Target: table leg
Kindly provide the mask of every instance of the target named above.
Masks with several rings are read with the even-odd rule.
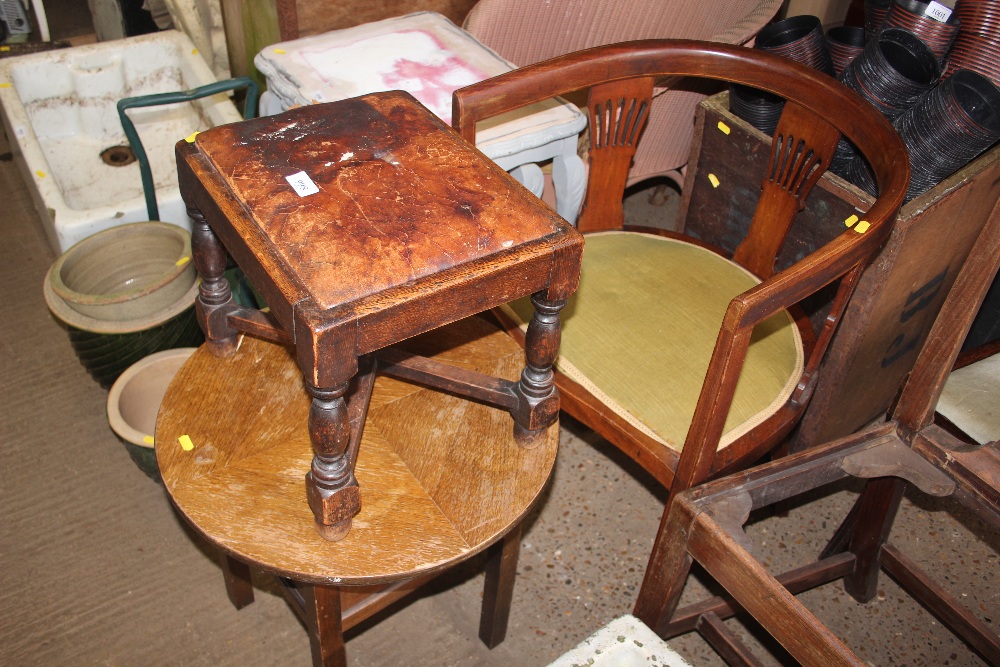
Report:
[[[523,525],[519,523],[505,535],[503,539],[489,548],[480,621],[479,637],[488,648],[494,648],[504,640],[507,630]]]
[[[565,300],[550,301],[543,298],[544,291],[531,296],[534,312],[526,333],[525,345],[526,365],[522,373],[517,389],[521,404],[514,412],[515,422],[514,433],[516,441],[522,446],[531,448],[544,441],[544,431],[558,419],[559,397],[555,387],[553,367],[558,353],[561,335],[560,312],[566,304]]]
[[[250,604],[254,601],[254,593],[249,568],[247,564],[223,553],[220,557],[224,580],[228,596],[234,607],[239,610]]]
[[[302,593],[305,621],[310,638],[314,667],[346,667],[347,659],[342,627],[342,616],[340,590],[334,587],[304,585],[300,587]]]
[[[188,208],[188,214],[193,223],[192,232],[192,248],[193,260],[201,280],[196,305],[196,310],[199,322],[205,334],[209,349],[217,356],[222,357],[232,355],[238,348],[242,335],[228,323],[227,315],[238,307],[225,274],[227,263],[227,253],[224,246],[210,227],[202,213],[197,208]]]
[[[542,198],[544,187],[544,176],[540,167],[534,163],[526,163],[513,168],[509,172],[511,176],[538,198]]]

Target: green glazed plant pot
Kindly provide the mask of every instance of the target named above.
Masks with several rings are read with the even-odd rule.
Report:
[[[169,385],[178,371],[197,348],[186,347],[162,351],[145,357],[128,367],[111,386],[107,403],[107,413],[109,425],[124,445],[129,455],[137,466],[152,479],[160,481],[159,472],[155,457],[153,437],[158,410]]]
[[[197,277],[191,262],[190,234],[181,228],[162,222],[141,222],[105,230],[78,243],[56,260],[47,274],[43,289],[48,308],[67,330],[71,344],[82,365],[100,385],[108,389],[124,370],[146,356],[165,349],[196,346],[204,340],[193,307],[198,292]]]

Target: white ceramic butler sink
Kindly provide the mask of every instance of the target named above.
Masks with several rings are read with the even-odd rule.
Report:
[[[87,236],[114,226],[148,219],[138,164],[131,160],[116,108],[117,101],[125,97],[188,90],[217,80],[185,34],[172,30],[142,36],[0,60],[0,98],[4,127],[53,248],[59,254]],[[150,161],[162,220],[190,229],[190,223],[177,189],[174,144],[192,133],[241,119],[239,112],[224,93],[192,102],[129,110]]]

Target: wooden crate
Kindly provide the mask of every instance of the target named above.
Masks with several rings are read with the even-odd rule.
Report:
[[[1000,198],[1000,147],[995,147],[933,189],[905,205],[884,248],[863,275],[826,358],[814,396],[797,433],[795,447],[805,447],[849,433],[886,412],[911,367],[948,290],[978,234]],[[770,138],[729,113],[727,92],[706,99],[697,112],[695,133],[680,212],[687,233],[732,251],[750,223],[770,152]],[[827,173],[814,189],[779,258],[779,266],[789,265],[844,230],[844,220],[867,209],[873,198],[836,176]],[[823,319],[823,303],[812,304],[814,323]]]

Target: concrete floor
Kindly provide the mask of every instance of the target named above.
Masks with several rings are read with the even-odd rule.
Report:
[[[104,414],[106,395],[79,366],[60,326],[49,316],[41,296],[42,277],[53,258],[6,143],[0,143],[0,234],[0,278],[5,286],[5,309],[0,321],[0,451],[5,459],[0,474],[0,666],[105,665],[308,665],[307,636],[265,575],[257,578],[257,602],[240,612],[226,599],[215,554],[176,517],[161,487],[137,471],[109,429]],[[552,481],[525,531],[507,640],[489,652],[477,639],[483,563],[478,557],[450,571],[415,596],[349,633],[347,647],[351,665],[545,665],[618,615],[631,611],[662,508],[662,492],[649,477],[605,442],[569,419],[563,421],[560,454]],[[984,664],[885,577],[876,600],[862,607],[833,584],[803,596],[809,607],[871,665],[979,665]],[[942,578],[978,617],[995,627],[1000,619],[999,539],[979,521],[941,501],[907,497],[894,530],[892,540]],[[747,530],[768,567],[782,570],[815,554],[852,503],[857,489],[844,485],[791,510],[788,518],[753,520]],[[704,642],[694,634],[673,639],[669,643],[695,666],[724,664]],[[629,219],[671,224],[670,205],[650,207],[641,191],[629,201]],[[706,588],[697,576],[688,583],[686,602],[706,596]],[[765,641],[764,664],[787,664],[787,658]]]

